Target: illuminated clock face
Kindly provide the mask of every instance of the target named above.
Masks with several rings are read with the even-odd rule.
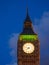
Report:
[[[23,46],[23,50],[24,52],[29,54],[33,52],[34,50],[34,45],[31,43],[25,43]]]

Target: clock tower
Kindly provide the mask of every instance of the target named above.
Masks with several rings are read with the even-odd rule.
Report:
[[[39,41],[38,36],[34,31],[33,29],[32,22],[28,14],[28,10],[27,12],[27,15],[25,20],[24,23],[23,31],[21,32],[18,38],[17,45],[17,55],[18,61],[18,65],[40,65],[40,45]]]

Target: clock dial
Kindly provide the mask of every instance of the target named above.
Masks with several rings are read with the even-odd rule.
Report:
[[[23,51],[26,53],[32,53],[34,50],[34,45],[31,43],[25,43],[23,46]]]

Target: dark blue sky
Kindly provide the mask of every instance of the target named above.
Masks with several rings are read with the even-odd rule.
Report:
[[[10,64],[10,63],[12,59],[12,58],[9,53],[9,52],[11,49],[9,47],[9,43],[8,42],[11,35],[11,34],[16,33],[20,33],[21,32],[23,28],[21,27],[23,27],[23,23],[26,16],[26,0],[0,0],[0,65],[3,65]],[[37,25],[37,26],[42,22],[40,21],[36,22],[38,21],[34,21],[36,18],[37,20],[41,19],[44,12],[49,12],[49,0],[33,0],[35,1],[31,0],[28,0],[28,8],[30,17],[33,23],[33,25]],[[47,48],[46,52],[43,53],[46,55],[45,53],[47,53],[48,57],[49,57],[48,53],[49,55],[48,50],[49,48]],[[43,52],[42,49],[44,48],[41,48],[41,56]],[[49,36],[48,30],[46,33],[48,33]],[[48,19],[49,19],[49,18],[48,17]],[[44,27],[44,29],[45,29],[45,28]],[[43,30],[42,29],[42,31],[43,31]],[[46,34],[46,36],[47,36],[47,35]],[[48,37],[48,39],[49,39],[49,38]],[[42,55],[42,57],[43,57],[43,56]],[[47,63],[47,65],[48,65],[48,64]]]

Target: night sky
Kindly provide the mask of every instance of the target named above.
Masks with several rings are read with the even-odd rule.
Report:
[[[27,6],[26,0],[0,0],[0,65],[17,65],[17,52],[16,54],[17,50],[17,41],[19,33],[23,30],[23,24],[26,17],[26,4]],[[49,0],[28,0],[28,9],[30,18],[31,18],[34,30],[38,35],[40,42],[40,65],[49,65]]]

